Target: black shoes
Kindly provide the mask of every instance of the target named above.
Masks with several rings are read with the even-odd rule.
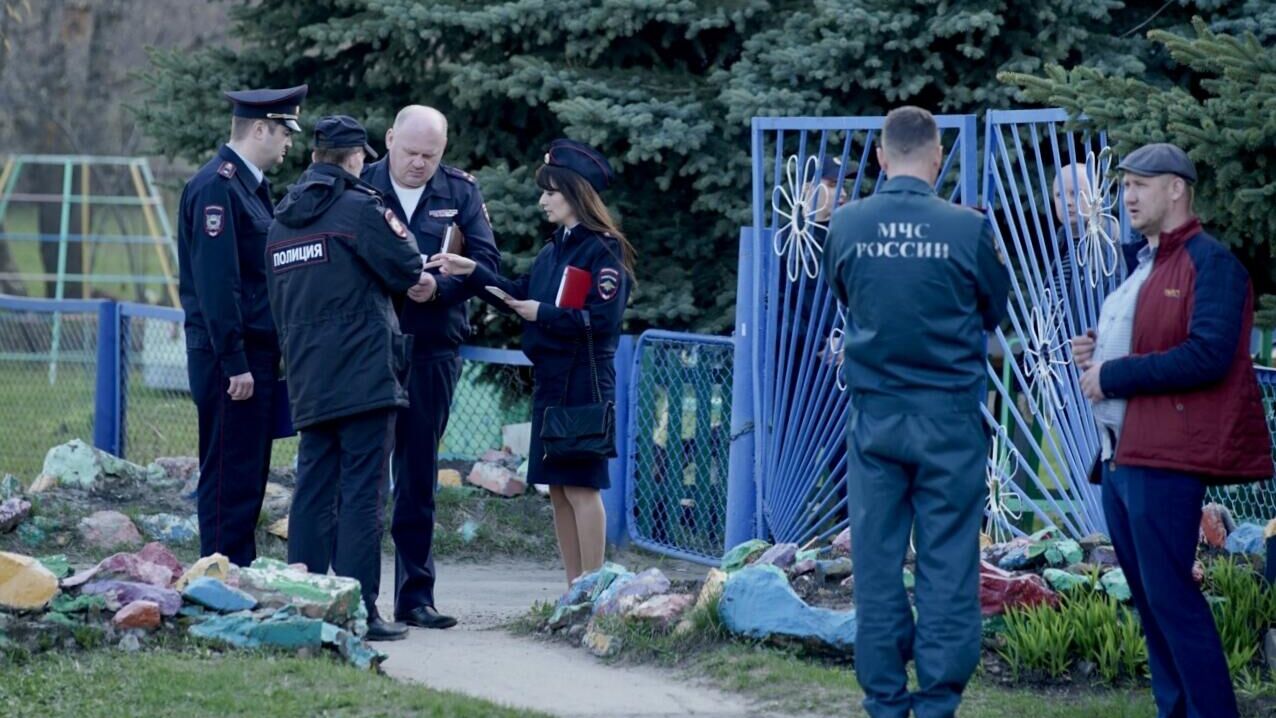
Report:
[[[455,618],[441,614],[432,606],[421,606],[410,611],[403,615],[397,616],[398,620],[410,626],[432,629],[445,629],[455,626],[457,622]]]
[[[373,615],[368,620],[368,629],[364,639],[368,641],[392,641],[405,639],[408,634],[408,627],[400,623],[392,623],[384,621],[379,615]]]

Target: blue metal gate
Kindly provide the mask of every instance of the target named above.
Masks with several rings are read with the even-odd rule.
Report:
[[[739,312],[751,312],[752,333],[739,339],[750,342],[754,425],[754,477],[756,488],[756,535],[800,543],[831,536],[846,525],[844,430],[849,399],[840,386],[835,358],[846,316],[819,277],[819,262],[829,214],[837,204],[871,194],[883,179],[872,156],[884,117],[849,117],[845,118],[754,118],[752,128],[753,182],[753,297]],[[973,205],[977,192],[977,133],[974,115],[936,117],[948,152],[936,187],[942,197]]]

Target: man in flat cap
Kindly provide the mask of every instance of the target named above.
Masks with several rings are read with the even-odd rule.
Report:
[[[265,238],[274,210],[266,171],[280,163],[290,147],[306,85],[280,90],[255,90],[224,93],[234,106],[230,141],[186,183],[180,202],[178,234],[181,303],[184,310],[190,386],[198,414],[200,471],[197,498],[201,554],[223,553],[236,565],[246,566],[256,558],[255,534],[269,469],[279,355],[278,339],[266,296]]]
[[[335,116],[320,119],[315,128],[313,163],[279,204],[266,249],[270,303],[280,334],[293,420],[300,432],[297,486],[289,521],[288,561],[305,563],[311,572],[326,573],[330,565],[338,575],[359,579],[368,615],[368,640],[396,640],[407,636],[407,626],[381,621],[375,604],[379,593],[383,510],[397,411],[408,404],[407,384],[412,341],[402,333],[392,298],[406,293],[420,282],[423,262],[416,240],[374,188],[359,179],[365,157],[376,158],[363,127],[351,117]]]
[[[1238,260],[1204,230],[1193,211],[1193,189],[1198,176],[1190,157],[1175,145],[1157,143],[1138,148],[1122,161],[1124,202],[1132,227],[1146,238],[1136,265],[1122,284],[1104,300],[1097,328],[1072,340],[1083,392],[1093,404],[1102,444],[1100,464],[1091,478],[1101,480],[1104,513],[1111,537],[1141,619],[1147,644],[1154,698],[1161,716],[1236,717],[1237,707],[1222,646],[1210,610],[1192,577],[1203,501],[1208,486],[1265,480],[1273,474],[1270,441],[1248,346],[1252,325],[1253,301],[1250,278]]]

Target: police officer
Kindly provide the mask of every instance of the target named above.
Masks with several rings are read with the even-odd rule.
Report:
[[[291,134],[301,131],[297,122],[299,105],[309,88],[305,85],[281,90],[268,89],[224,93],[234,106],[230,141],[186,183],[180,202],[178,234],[181,302],[184,309],[190,388],[198,413],[200,468],[197,496],[201,555],[221,552],[237,565],[248,565],[256,557],[255,530],[263,499],[269,469],[273,420],[273,390],[279,363],[278,340],[267,301],[264,247],[273,209],[270,186],[263,173],[281,162],[292,143]]]
[[[366,154],[376,159],[363,127],[349,116],[322,117],[315,127],[313,163],[280,203],[266,249],[269,271],[270,305],[279,328],[294,423],[300,431],[298,481],[289,521],[288,561],[305,563],[311,572],[326,573],[330,564],[337,574],[359,579],[369,618],[368,640],[393,640],[406,637],[407,627],[380,620],[375,603],[379,591],[383,496],[397,409],[408,405],[407,381],[411,339],[401,333],[391,297],[404,293],[421,279],[423,262],[415,240],[375,190],[358,179]]]
[[[523,348],[534,367],[530,455],[528,473],[529,483],[548,485],[560,552],[569,586],[577,576],[600,568],[604,562],[606,517],[600,491],[610,487],[608,460],[601,456],[571,458],[547,456],[541,434],[548,407],[615,403],[614,355],[622,331],[623,317],[634,278],[636,253],[601,197],[614,179],[608,160],[594,148],[566,138],[552,142],[534,179],[542,191],[538,206],[557,229],[537,255],[528,275],[508,280],[456,254],[434,255],[426,268],[438,266],[450,276],[467,276],[474,287],[494,287],[504,292],[499,301],[523,320]],[[576,288],[583,295],[579,306],[561,300],[560,290],[571,274],[589,280]],[[586,273],[569,273],[570,268]]]
[[[944,202],[932,190],[944,158],[936,124],[929,111],[901,106],[886,117],[877,157],[888,178],[873,196],[850,204],[835,212],[823,260],[824,276],[848,312],[843,371],[853,405],[848,424],[848,486],[857,612],[856,672],[865,693],[864,708],[874,718],[907,716],[911,711],[920,718],[955,715],[965,685],[979,662],[981,620],[978,593],[979,530],[984,500],[988,435],[979,409],[985,395],[985,332],[994,329],[1005,315],[1009,277],[994,246],[991,225],[982,213]],[[916,544],[916,625],[903,586],[902,569],[911,532]],[[919,688],[910,695],[905,668],[910,657],[915,660]]]
[[[459,347],[470,334],[466,302],[475,292],[458,277],[439,277],[431,272],[401,307],[400,319],[404,332],[414,336],[410,404],[400,415],[396,431],[393,474],[395,505],[391,531],[396,545],[396,618],[421,628],[447,628],[456,624],[455,618],[437,613],[434,594],[435,574],[432,547],[439,444],[446,430],[454,390],[460,375]],[[387,157],[364,168],[363,178],[382,193],[388,206],[415,237],[421,251],[429,255],[448,249],[460,252],[493,271],[498,271],[500,260],[481,193],[472,175],[442,163],[447,143],[447,120],[434,108],[414,105],[403,108],[386,134]],[[449,247],[442,246],[446,237],[450,237]]]

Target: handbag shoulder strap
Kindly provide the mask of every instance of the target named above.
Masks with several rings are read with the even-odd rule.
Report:
[[[591,320],[589,313],[586,309],[583,313],[590,370],[594,402],[602,404],[602,397],[598,371],[594,348],[594,343]],[[570,383],[571,373],[575,367],[579,346],[579,337],[573,345],[573,353],[566,380]],[[560,401],[560,405],[565,405],[568,387],[564,386],[563,397]]]

